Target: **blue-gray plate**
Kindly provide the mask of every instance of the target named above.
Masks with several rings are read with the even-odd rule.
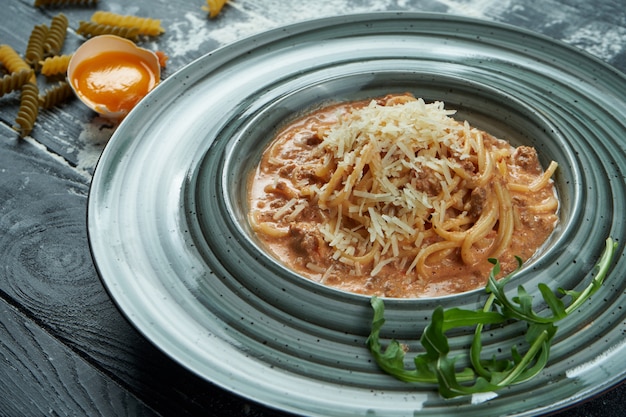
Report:
[[[626,79],[619,71],[576,49],[537,34],[504,25],[443,14],[378,13],[327,18],[275,29],[226,46],[191,63],[158,86],[123,121],[102,154],[93,179],[88,206],[88,232],[96,266],[112,298],[141,333],[180,364],[224,388],[274,408],[311,416],[443,416],[534,415],[555,411],[594,395],[622,381],[626,374],[626,287],[623,248],[626,206]],[[515,281],[537,296],[537,283],[544,282],[552,288],[579,289],[585,286],[609,235],[621,243],[605,287],[578,311],[560,322],[547,367],[535,379],[489,394],[443,400],[433,386],[406,385],[379,371],[365,345],[372,315],[368,297],[334,290],[297,276],[261,250],[246,221],[246,179],[264,147],[281,124],[320,104],[408,91],[427,100],[443,100],[461,118],[515,144],[535,145],[545,166],[551,159],[560,163],[555,180],[561,202],[559,226],[534,259],[527,263]],[[435,306],[478,308],[486,297],[483,289],[440,298],[385,300],[388,315],[383,337],[395,337],[411,346],[408,359],[417,352],[419,337]],[[506,355],[512,345],[522,342],[522,327],[512,323],[484,334],[485,355]],[[465,354],[472,329],[450,335],[452,353]]]

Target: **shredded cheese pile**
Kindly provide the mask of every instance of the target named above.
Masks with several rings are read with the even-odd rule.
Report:
[[[375,267],[370,275],[375,275],[385,265],[405,253],[414,253],[422,244],[426,224],[433,217],[444,223],[447,208],[452,204],[454,191],[462,179],[456,174],[464,169],[460,162],[471,157],[471,151],[482,144],[482,140],[473,140],[472,134],[478,132],[450,117],[455,111],[445,110],[442,102],[426,103],[421,99],[413,99],[395,104],[380,105],[374,100],[368,106],[353,111],[324,133],[320,147],[325,148],[328,165],[337,164],[330,181],[319,188],[314,189],[320,207],[336,214],[336,218],[320,226],[324,238],[335,250],[335,258],[347,263],[373,259]]]

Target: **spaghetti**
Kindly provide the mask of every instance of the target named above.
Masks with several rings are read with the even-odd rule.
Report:
[[[447,110],[441,102],[428,103],[409,95],[392,95],[375,100],[340,104],[321,109],[287,126],[268,147],[250,181],[250,224],[269,250],[296,272],[325,284],[352,292],[393,297],[437,296],[470,290],[484,285],[492,265],[487,258],[498,257],[504,274],[517,267],[516,255],[525,260],[531,257],[552,232],[557,221],[558,202],[551,178],[558,165],[553,161],[544,172],[534,148],[523,146],[515,148],[506,142],[452,118],[454,111]]]

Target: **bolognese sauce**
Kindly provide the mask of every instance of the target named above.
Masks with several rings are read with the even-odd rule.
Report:
[[[556,224],[559,204],[551,177],[558,165],[553,161],[544,171],[535,149],[527,146],[513,147],[507,142],[454,119],[441,102],[427,103],[410,95],[390,95],[379,99],[342,103],[323,107],[292,122],[280,131],[264,152],[258,166],[249,179],[249,218],[253,229],[267,250],[288,267],[302,276],[339,289],[362,294],[404,298],[442,296],[483,287],[493,266],[487,258],[498,258],[504,274],[518,267],[516,256],[528,260],[551,234]]]

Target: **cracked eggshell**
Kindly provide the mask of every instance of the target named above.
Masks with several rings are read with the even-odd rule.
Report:
[[[150,91],[159,83],[161,69],[157,55],[152,51],[139,47],[130,40],[113,35],[101,35],[92,38],[83,43],[73,54],[68,66],[67,75],[69,83],[77,96],[84,104],[101,115],[111,119],[121,119]],[[106,53],[122,61],[132,61],[140,69],[136,71],[149,79],[137,81],[138,88],[129,88],[127,84],[120,88],[121,82],[121,77],[113,78],[115,83],[120,84],[110,88],[106,88],[108,96],[104,98],[104,94],[99,94],[102,90],[98,91],[93,82],[84,80],[85,74],[80,69],[82,64],[89,62],[92,68],[98,71],[105,71],[105,66],[114,67],[116,63],[113,59],[98,59],[99,56],[109,58]],[[127,62],[118,62],[117,64],[129,64]]]

